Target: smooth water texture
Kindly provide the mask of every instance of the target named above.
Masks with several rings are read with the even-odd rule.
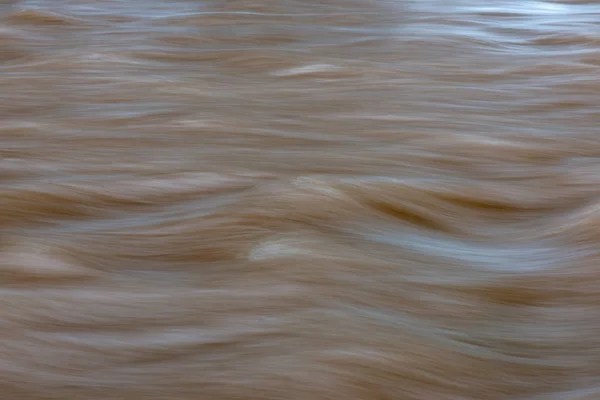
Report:
[[[600,399],[600,1],[396,0],[23,0],[0,2],[0,398],[11,400],[592,400]]]

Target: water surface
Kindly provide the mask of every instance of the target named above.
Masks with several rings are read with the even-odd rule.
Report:
[[[0,2],[0,391],[6,399],[115,400],[269,399],[308,400],[361,399],[436,400],[588,400],[600,398],[600,5],[599,1],[447,0],[245,0],[25,0]]]

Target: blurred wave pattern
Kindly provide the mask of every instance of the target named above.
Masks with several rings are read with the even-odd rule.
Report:
[[[0,2],[0,393],[5,400],[281,400],[591,400],[600,398],[600,1],[458,0],[139,0],[23,0]]]

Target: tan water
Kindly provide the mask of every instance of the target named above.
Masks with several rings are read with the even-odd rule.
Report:
[[[0,2],[0,398],[8,400],[462,400],[600,400],[600,2],[504,0],[168,0],[23,0]]]

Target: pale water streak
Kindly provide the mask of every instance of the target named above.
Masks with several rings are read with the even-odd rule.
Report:
[[[600,400],[600,1],[454,0],[17,0],[0,2],[0,398],[8,400],[249,400],[253,399],[292,400]]]

